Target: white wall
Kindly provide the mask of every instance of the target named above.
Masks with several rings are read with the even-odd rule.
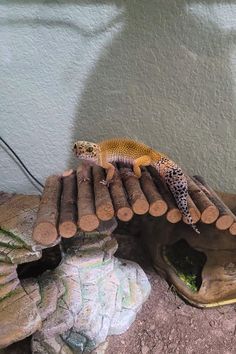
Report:
[[[78,139],[97,140],[118,136],[127,136],[140,140],[169,155],[191,174],[202,174],[215,188],[236,192],[236,5],[230,2],[169,0],[127,1],[71,0],[59,1],[7,0],[0,2],[0,135],[7,140],[34,174],[43,182],[48,175],[62,171],[76,164],[70,149],[73,141]],[[8,153],[0,145],[0,190],[28,193],[38,193]]]

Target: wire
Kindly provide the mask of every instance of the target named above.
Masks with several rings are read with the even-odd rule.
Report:
[[[10,146],[0,135],[0,139],[11,152],[14,155],[21,165],[25,170],[31,177],[34,181],[38,183],[43,189],[44,187],[44,185],[32,174],[20,158]]]

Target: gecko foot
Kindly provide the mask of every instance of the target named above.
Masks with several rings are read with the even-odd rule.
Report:
[[[84,182],[88,181],[88,183],[91,179],[88,177],[81,176],[78,178],[78,182],[79,186],[82,182]]]
[[[112,183],[112,181],[101,180],[100,183],[108,187],[109,187],[110,183]]]

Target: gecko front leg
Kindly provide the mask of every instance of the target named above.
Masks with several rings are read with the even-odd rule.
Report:
[[[104,185],[109,186],[109,185],[111,182],[115,172],[115,166],[108,162],[104,161],[103,160],[102,164],[99,165],[104,168],[105,170],[106,168],[106,179],[99,182],[102,183]]]
[[[83,161],[81,165],[81,173],[79,174],[78,183],[81,184],[81,183],[86,181],[90,181],[89,172],[89,167],[92,165],[91,162],[85,161]]]

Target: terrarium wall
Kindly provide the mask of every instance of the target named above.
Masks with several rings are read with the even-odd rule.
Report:
[[[13,1],[5,0],[0,3],[0,66],[1,134],[11,145],[37,177],[43,181],[48,175],[65,169],[75,164],[71,150],[71,143],[77,139],[97,140],[119,136],[126,136],[140,140],[169,155],[189,172],[203,175],[214,187],[227,191],[235,191],[236,155],[236,125],[235,120],[236,106],[236,5],[231,2],[169,0],[129,1],[68,0],[62,1],[25,0]],[[5,150],[0,149],[1,171],[0,190],[30,193],[38,193]]]

